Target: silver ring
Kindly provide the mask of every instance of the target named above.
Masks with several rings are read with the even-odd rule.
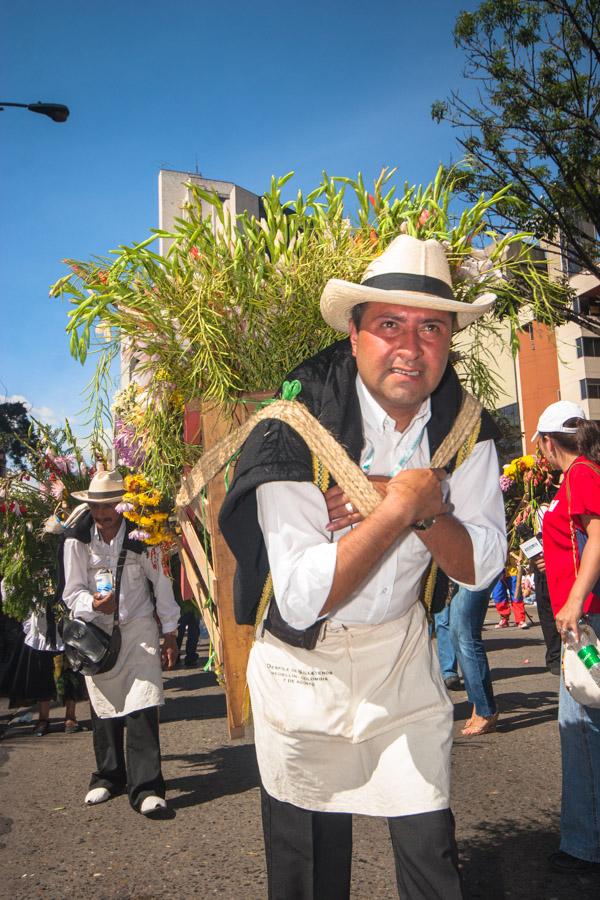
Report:
[[[351,502],[347,502],[345,505],[346,510],[350,513],[352,513],[354,512],[354,508],[352,503]]]

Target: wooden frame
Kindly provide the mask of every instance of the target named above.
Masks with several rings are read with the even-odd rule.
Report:
[[[187,590],[184,594],[185,599],[194,599],[200,610],[209,633],[217,661],[217,674],[225,688],[229,734],[232,739],[243,737],[245,732],[244,718],[246,706],[246,666],[255,631],[251,626],[240,626],[235,622],[233,606],[233,581],[236,562],[218,527],[218,515],[226,493],[224,475],[220,472],[208,486],[206,499],[198,498],[189,506],[178,509],[178,519],[181,529],[180,552]],[[197,401],[186,406],[184,433],[185,440],[190,443],[202,443],[204,451],[209,450],[250,415],[256,407],[256,399],[252,398],[247,402],[241,403],[233,410]],[[217,607],[217,624],[206,605],[212,600]],[[200,536],[205,529],[210,541],[205,543]]]

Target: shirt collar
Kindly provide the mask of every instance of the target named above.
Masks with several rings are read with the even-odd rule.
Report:
[[[363,421],[379,434],[395,432],[395,422],[376,401],[364,384],[359,374],[356,375],[356,387]],[[428,397],[421,405],[419,409],[403,433],[404,436],[409,433],[417,423],[422,428],[428,423],[431,417],[431,401]]]

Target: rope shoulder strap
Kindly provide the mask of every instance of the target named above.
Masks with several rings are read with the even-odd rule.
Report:
[[[349,457],[346,451],[309,411],[305,406],[293,401],[280,400],[258,411],[245,423],[204,454],[182,481],[176,500],[177,506],[184,507],[194,502],[202,489],[227,463],[240,448],[256,425],[268,419],[275,419],[284,422],[296,431],[304,441],[320,466],[328,472],[348,497],[358,511],[365,517],[372,513],[381,501],[381,497],[357,464]],[[467,392],[463,392],[463,402],[453,426],[432,458],[430,465],[434,467],[445,467],[459,451],[477,427],[473,445],[478,437],[482,409],[478,401]]]

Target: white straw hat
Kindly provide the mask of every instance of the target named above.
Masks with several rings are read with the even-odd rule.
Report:
[[[493,307],[496,295],[490,292],[484,293],[472,303],[457,301],[454,296],[449,266],[444,248],[440,242],[432,239],[423,241],[408,235],[400,235],[393,240],[382,254],[368,265],[360,284],[337,279],[330,279],[325,286],[320,301],[321,312],[326,322],[338,331],[348,332],[352,307],[364,302],[379,302],[447,311],[456,314],[456,330],[465,328]]]
[[[538,439],[540,433],[552,433],[575,434],[577,431],[577,427],[565,426],[565,422],[574,418],[587,419],[585,411],[578,405],[571,401],[562,400],[549,405],[542,413],[539,418],[536,431],[531,438],[532,442]]]
[[[114,470],[109,472],[105,471],[100,471],[95,474],[90,483],[88,491],[73,492],[71,497],[89,503],[117,503],[122,499],[125,489],[123,478],[118,471]]]

